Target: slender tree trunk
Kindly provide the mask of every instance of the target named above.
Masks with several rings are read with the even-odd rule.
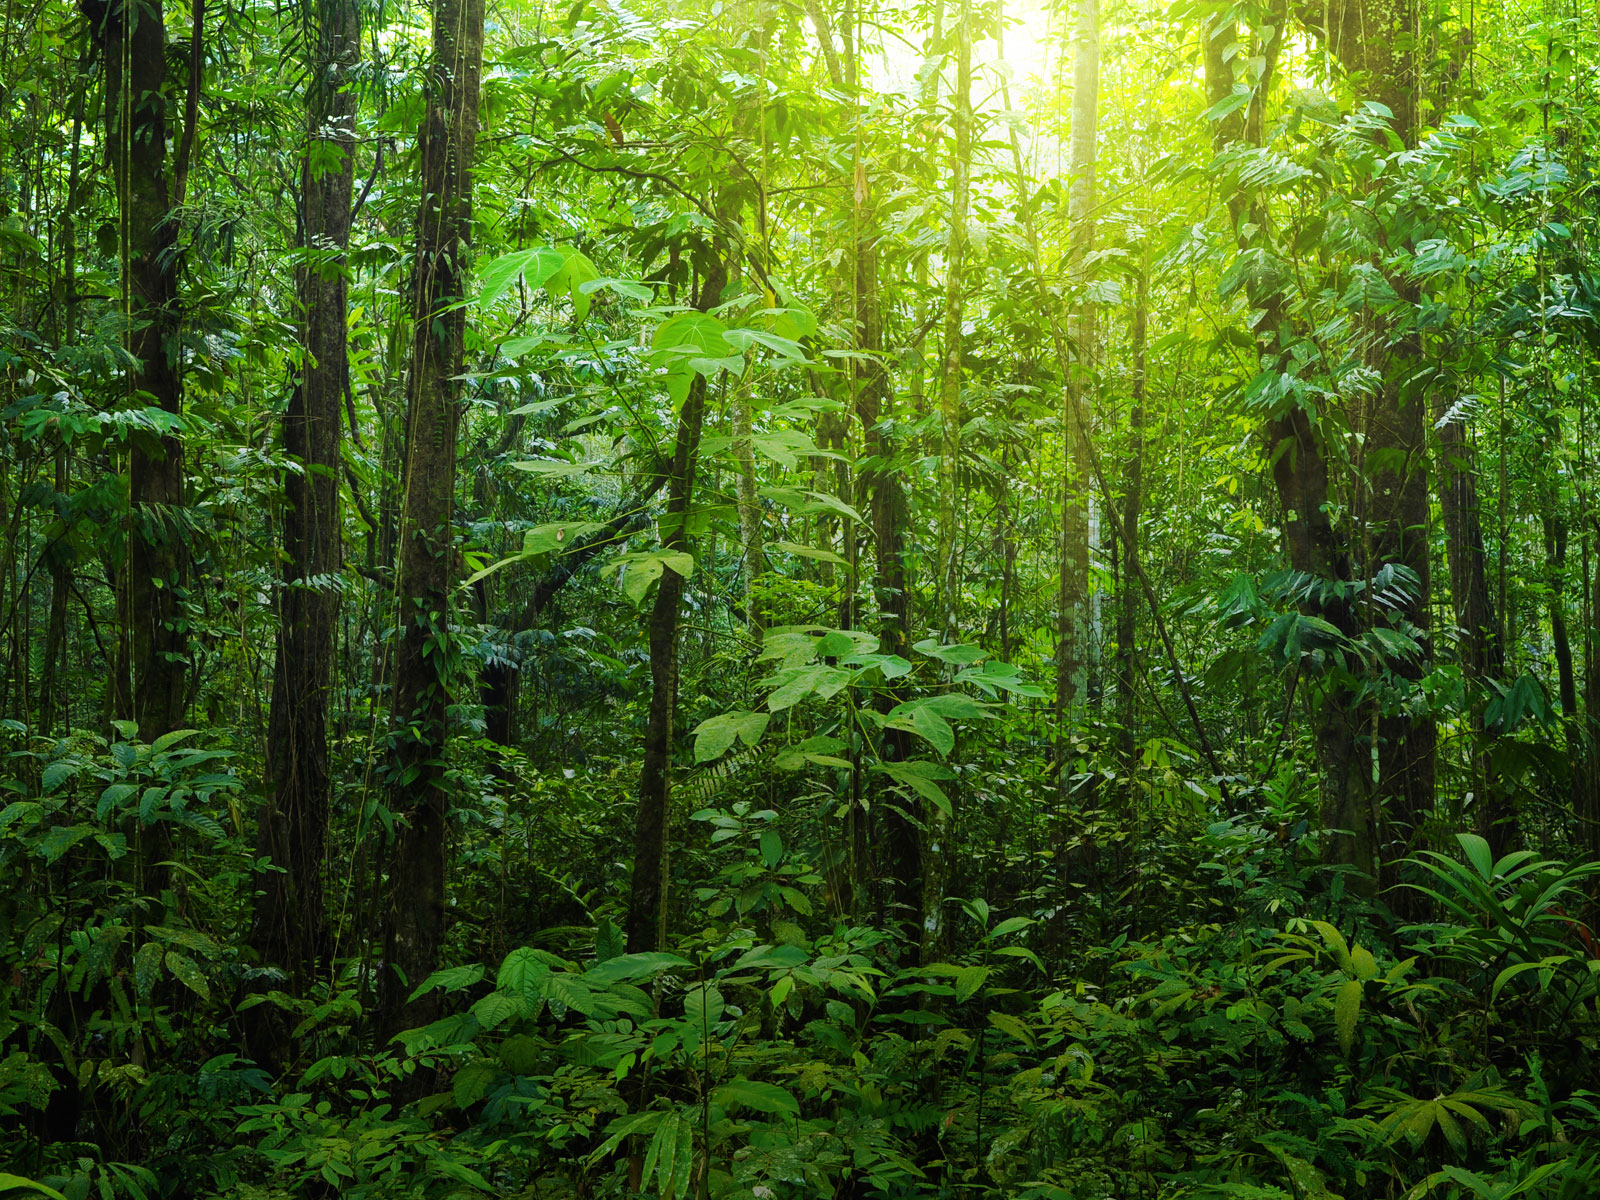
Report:
[[[760,504],[757,488],[750,403],[742,388],[735,388],[731,402],[733,431],[733,444],[738,466],[736,481],[736,503],[740,525],[742,580],[747,623],[752,632],[759,633],[762,623],[757,608],[754,591],[755,580],[766,570],[762,537]]]
[[[949,224],[945,252],[946,277],[939,398],[940,423],[939,498],[936,581],[940,632],[947,643],[958,640],[961,592],[958,518],[960,478],[962,353],[966,246],[970,191],[972,118],[971,105],[971,42],[969,9],[963,0],[957,18],[955,37],[956,81],[952,97],[952,141]]]
[[[86,38],[79,56],[70,139],[68,186],[62,221],[62,287],[58,310],[62,315],[56,340],[59,345],[70,345],[77,338],[79,309],[77,287],[78,240],[77,213],[80,201],[81,169],[81,147],[89,73],[89,44]],[[60,680],[64,664],[68,604],[72,583],[73,556],[67,537],[68,530],[64,521],[59,539],[49,550],[51,593],[40,693],[39,733],[47,737],[53,730],[61,708],[67,707]],[[55,449],[54,490],[64,503],[71,488],[71,464],[67,441],[63,437]]]
[[[1443,521],[1454,620],[1457,627],[1457,652],[1468,688],[1472,730],[1481,738],[1484,733],[1484,682],[1503,678],[1504,655],[1493,598],[1489,590],[1486,557],[1481,527],[1477,461],[1474,448],[1464,424],[1441,413],[1444,423],[1438,426],[1440,446],[1437,491]],[[1497,806],[1490,798],[1497,784],[1489,775],[1488,755],[1478,748],[1472,752],[1473,788],[1482,810],[1491,811]]]
[[[389,807],[401,820],[390,855],[384,926],[384,960],[380,986],[380,1024],[385,1035],[433,1020],[437,1011],[437,992],[410,1002],[409,994],[436,966],[444,930],[448,808],[445,757],[456,654],[449,629],[450,593],[456,574],[453,522],[465,327],[465,311],[452,305],[465,294],[472,241],[472,169],[477,129],[484,28],[484,0],[435,0],[426,111],[420,135],[422,192],[412,296],[413,335],[409,387],[397,586],[400,630],[394,668],[392,777]]]
[[[251,945],[264,962],[284,966],[303,987],[328,952],[322,884],[330,792],[327,723],[342,561],[339,486],[342,404],[348,384],[346,259],[353,197],[356,97],[349,84],[360,54],[360,14],[357,0],[319,0],[315,16],[315,47],[308,67],[306,152],[302,170],[304,264],[298,273],[305,366],[284,418],[284,449],[300,469],[285,472],[284,565],[265,768],[266,797],[258,826],[257,855],[271,861],[271,869],[258,873]],[[254,1046],[257,1057],[277,1062],[286,1046]]]
[[[678,651],[680,609],[686,578],[668,566],[662,573],[649,617],[648,636],[652,688],[637,801],[633,872],[625,930],[629,954],[651,950],[664,944],[667,930],[669,863],[669,807],[675,714],[679,674]],[[680,411],[669,478],[666,510],[661,521],[663,550],[686,551],[689,545],[687,521],[691,509],[706,402],[707,378],[695,373]],[[727,277],[718,251],[713,251],[714,263],[702,283],[695,307],[706,312],[720,301]]]
[[[1091,648],[1089,589],[1089,505],[1090,489],[1089,440],[1093,432],[1083,426],[1093,333],[1093,312],[1080,293],[1087,281],[1087,261],[1094,239],[1096,195],[1096,141],[1099,76],[1099,0],[1078,0],[1069,160],[1070,165],[1068,274],[1075,296],[1068,326],[1075,359],[1062,385],[1067,392],[1063,416],[1065,470],[1063,476],[1056,665],[1056,715],[1059,752],[1064,756],[1070,711],[1087,693]]]
[[[1129,425],[1129,450],[1124,466],[1125,489],[1120,538],[1124,575],[1117,599],[1117,650],[1116,661],[1119,725],[1118,739],[1125,770],[1131,770],[1134,762],[1136,715],[1134,700],[1137,669],[1137,614],[1140,601],[1135,582],[1139,569],[1140,544],[1138,535],[1143,503],[1143,463],[1146,390],[1147,386],[1148,252],[1138,273],[1131,338],[1133,363]]]

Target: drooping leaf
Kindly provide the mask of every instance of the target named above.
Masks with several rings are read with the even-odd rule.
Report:
[[[741,1078],[722,1083],[712,1091],[712,1102],[723,1107],[747,1107],[759,1112],[794,1116],[799,1114],[799,1103],[790,1091],[773,1084]]]

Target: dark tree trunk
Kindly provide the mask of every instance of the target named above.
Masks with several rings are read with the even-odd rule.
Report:
[[[659,948],[665,939],[667,913],[668,849],[668,811],[678,677],[679,614],[686,579],[668,566],[662,573],[647,626],[652,687],[637,802],[634,860],[626,926],[627,952],[634,953]],[[689,544],[687,520],[692,502],[708,385],[704,375],[695,373],[679,414],[665,513],[661,522],[663,550],[684,552]],[[695,306],[703,312],[719,303],[727,274],[717,259],[704,280]]]
[[[872,231],[874,222],[864,164],[857,193],[855,227],[862,232],[855,245],[854,300],[857,345],[866,357],[859,363],[855,404],[865,455],[858,481],[865,494],[874,550],[873,590],[881,653],[905,656],[909,649],[910,601],[906,557],[907,500],[894,461],[897,448],[886,428],[894,391],[882,361],[883,338],[877,246]],[[882,815],[883,853],[878,871],[873,870],[869,814],[858,804],[851,807],[849,834],[852,850],[855,891],[870,892],[869,879],[887,877],[891,920],[914,921],[920,913],[922,891],[922,862],[919,820],[887,797],[875,806]],[[903,761],[909,752],[904,732],[887,728],[881,732],[878,753],[884,761]],[[879,697],[880,710],[887,712],[903,698],[892,688],[884,688]],[[858,912],[865,896],[855,897]]]
[[[356,93],[348,88],[360,49],[360,15],[357,0],[318,0],[314,50],[308,67],[306,160],[302,167],[304,263],[297,282],[304,313],[302,335],[306,364],[283,421],[284,450],[300,469],[285,472],[284,566],[265,767],[266,798],[258,826],[257,855],[270,859],[273,868],[257,874],[252,947],[264,962],[280,965],[303,987],[328,952],[322,883],[330,791],[327,730],[330,685],[339,608],[338,575],[342,566],[339,473],[343,398],[348,385],[345,253],[349,238],[353,195]],[[258,1057],[279,1061],[286,1046],[254,1046]]]
[[[173,357],[178,340],[177,227],[171,210],[167,163],[168,111],[165,32],[160,0],[132,0],[110,3],[88,0],[83,8],[97,34],[103,71],[108,160],[117,193],[126,305],[130,318],[128,349],[139,365],[127,373],[127,403],[132,407],[151,405],[176,418],[181,412],[181,385]],[[122,633],[109,706],[112,717],[133,718],[143,739],[150,742],[180,726],[184,709],[188,651],[183,612],[188,555],[180,509],[184,502],[184,447],[178,435],[134,439],[130,446],[127,557],[118,592]],[[164,821],[140,829],[139,840],[144,890],[158,894],[167,883],[170,836]]]
[[[411,991],[436,968],[445,926],[448,797],[445,758],[455,658],[449,625],[450,593],[456,570],[453,523],[465,326],[465,310],[451,306],[465,293],[472,236],[471,176],[477,128],[484,29],[484,0],[435,0],[426,112],[420,136],[422,193],[412,294],[413,334],[398,552],[399,634],[394,670],[392,777],[389,807],[401,820],[390,855],[380,996],[381,1028],[385,1036],[435,1019],[438,993],[408,1001]]]
[[[1457,652],[1468,687],[1472,729],[1481,737],[1484,733],[1484,683],[1503,678],[1504,658],[1494,603],[1488,584],[1487,564],[1481,526],[1476,455],[1464,424],[1445,415],[1444,423],[1439,426],[1440,454],[1437,488],[1443,522],[1450,579],[1453,617],[1458,628]],[[1473,789],[1486,819],[1479,822],[1488,834],[1501,825],[1496,819],[1496,783],[1489,775],[1487,754],[1476,750],[1472,759],[1474,774]]]

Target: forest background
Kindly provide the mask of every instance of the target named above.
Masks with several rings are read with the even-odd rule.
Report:
[[[565,8],[512,0],[7,0],[0,27],[0,1085],[0,1196],[96,1197],[1158,1197],[1591,1197],[1599,1187],[1600,541],[1588,397],[1600,366],[1592,240],[1600,25],[1582,6],[1518,0],[1107,0],[1011,12],[994,0],[580,0]]]

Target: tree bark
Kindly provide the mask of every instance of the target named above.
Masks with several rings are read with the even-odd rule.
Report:
[[[1132,331],[1132,373],[1128,452],[1123,469],[1125,489],[1119,539],[1123,563],[1123,579],[1117,599],[1116,660],[1118,711],[1118,743],[1125,770],[1133,770],[1136,738],[1135,682],[1137,675],[1137,614],[1140,600],[1135,583],[1140,567],[1139,523],[1142,515],[1145,408],[1147,384],[1148,258],[1146,254],[1137,276]]]
[[[637,802],[633,869],[625,932],[629,954],[660,948],[666,937],[671,764],[679,673],[679,615],[686,578],[668,566],[661,574],[647,628],[652,686]],[[704,374],[695,373],[679,412],[666,509],[661,521],[663,550],[686,551],[689,544],[687,522],[693,497],[708,385]],[[719,303],[727,276],[717,250],[694,304],[703,313]]]
[[[1083,423],[1093,336],[1093,311],[1081,293],[1087,282],[1087,260],[1094,240],[1096,195],[1096,140],[1099,76],[1099,0],[1078,0],[1069,158],[1070,174],[1068,276],[1075,294],[1069,318],[1069,334],[1075,358],[1062,384],[1067,395],[1063,413],[1064,461],[1060,539],[1056,680],[1056,712],[1058,751],[1064,764],[1067,730],[1072,709],[1087,693],[1091,655],[1089,529],[1090,472],[1089,441],[1092,432]]]
[[[318,0],[307,90],[307,142],[302,172],[304,262],[298,272],[305,365],[283,421],[284,450],[299,468],[285,473],[284,564],[265,765],[266,800],[260,814],[256,852],[272,864],[255,878],[256,900],[250,944],[264,962],[283,966],[302,987],[328,954],[322,881],[330,792],[327,723],[342,566],[339,473],[343,398],[348,385],[346,253],[350,232],[354,174],[356,97],[349,84],[360,55],[360,12],[357,0]],[[278,1060],[286,1046],[255,1046],[258,1057]]]
[[[465,293],[472,239],[472,167],[477,129],[484,30],[484,0],[435,0],[426,110],[420,135],[422,196],[412,288],[413,341],[409,381],[398,576],[400,630],[394,665],[393,738],[389,807],[400,819],[390,856],[385,909],[384,961],[380,987],[380,1024],[385,1036],[436,1018],[437,992],[409,1001],[410,992],[435,968],[444,931],[448,806],[445,757],[456,655],[449,626],[450,592],[456,573],[453,519],[466,321],[464,309],[450,307]]]
[[[83,9],[98,37],[104,81],[107,154],[117,196],[128,350],[138,365],[126,371],[128,406],[153,406],[174,419],[181,417],[181,383],[174,358],[179,337],[177,227],[171,205],[167,158],[169,99],[166,84],[166,39],[160,0],[126,0],[125,4],[86,0]],[[126,562],[118,576],[121,635],[108,706],[112,718],[132,718],[146,742],[179,728],[184,710],[189,647],[183,615],[188,560],[187,535],[180,513],[185,498],[183,441],[179,433],[133,438],[129,451],[129,502]],[[159,820],[137,831],[143,891],[160,895],[169,879],[170,830]]]
[[[952,96],[953,145],[951,159],[949,223],[944,255],[946,272],[939,396],[940,430],[938,521],[936,544],[939,630],[946,643],[957,641],[961,593],[958,518],[960,480],[962,352],[964,309],[964,277],[970,198],[972,115],[971,108],[971,36],[968,4],[963,0],[957,18],[955,37],[956,81]]]

